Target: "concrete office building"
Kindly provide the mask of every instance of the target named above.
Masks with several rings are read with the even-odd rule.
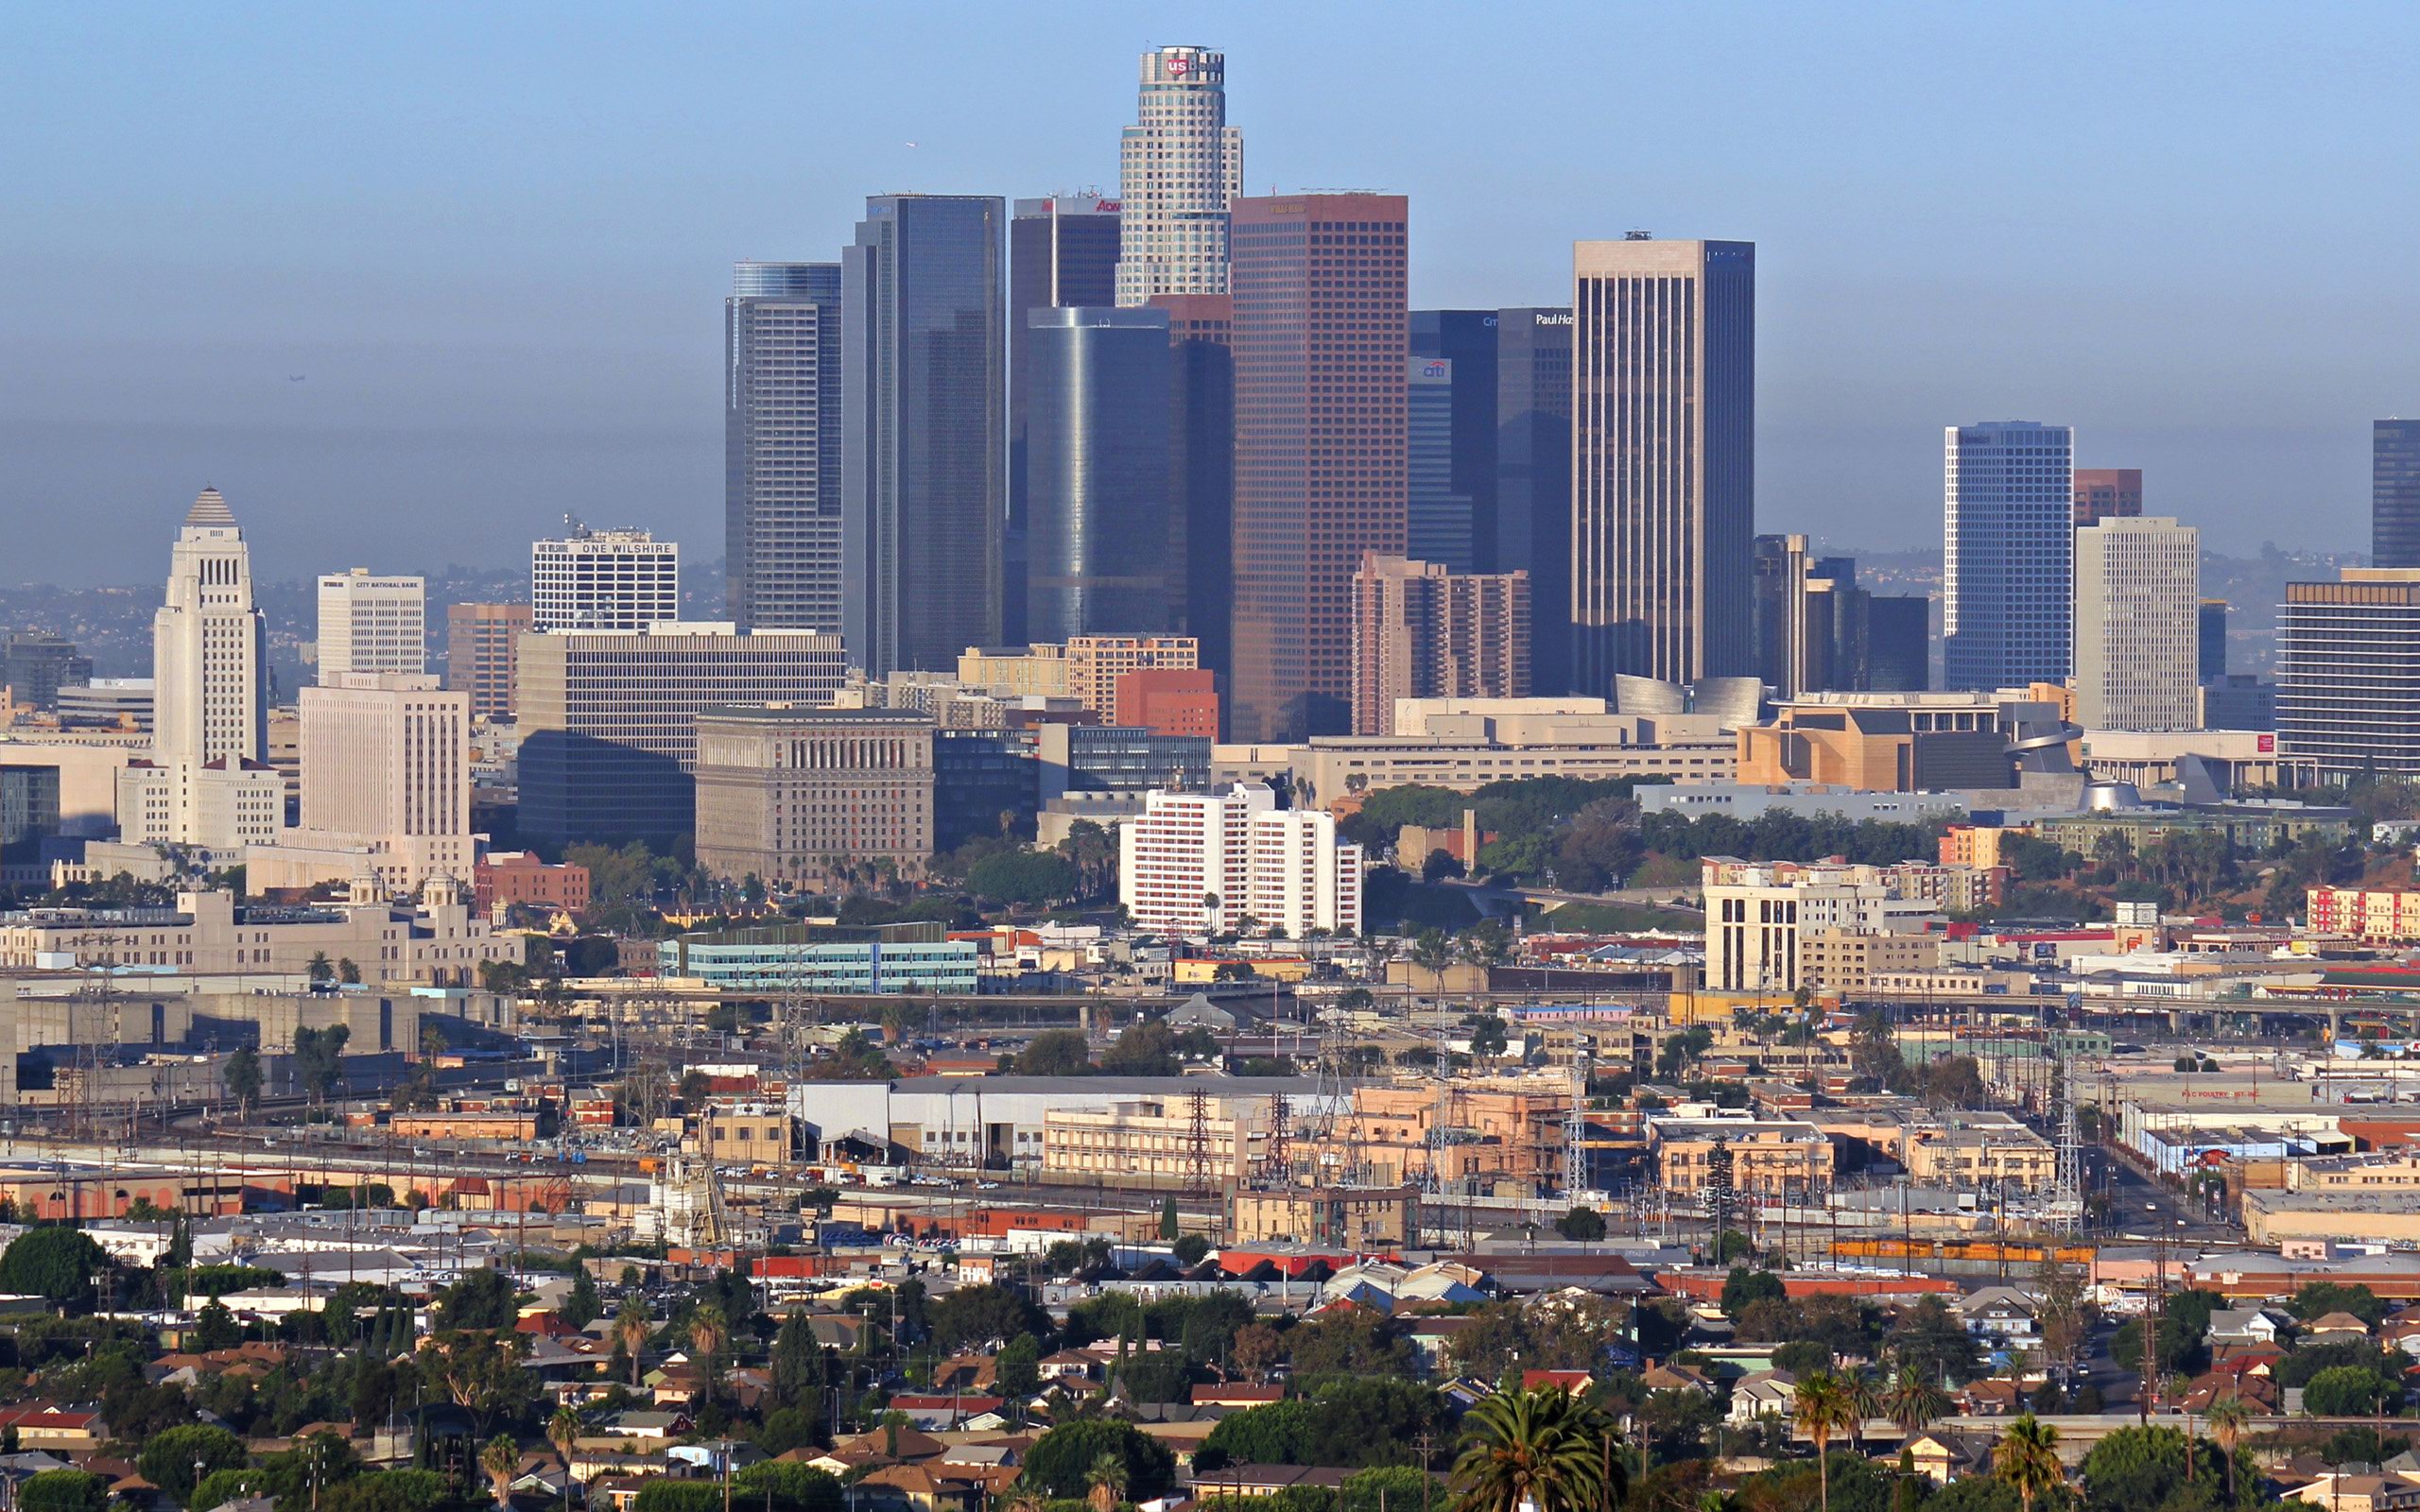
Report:
[[[1168,576],[1183,592],[1171,594],[1181,611],[1175,627],[1200,642],[1201,665],[1224,675],[1231,665],[1235,407],[1232,299],[1224,295],[1158,295],[1149,303],[1168,316],[1172,359],[1169,438],[1170,527]]]
[[[321,576],[318,580],[317,671],[321,680],[352,674],[422,676],[426,670],[425,579],[415,576],[374,576],[365,567],[347,572]]]
[[[1450,395],[1447,444],[1448,472],[1443,490],[1465,501],[1471,524],[1471,558],[1460,570],[1485,572],[1500,571],[1496,563],[1498,468],[1499,312],[1493,310],[1430,310],[1410,312],[1408,329],[1409,352],[1413,359],[1435,359],[1450,364],[1446,378]],[[1412,481],[1414,517],[1418,514],[1418,480]],[[1423,556],[1416,540],[1408,554]],[[1432,554],[1423,559],[1448,559]]]
[[[387,897],[410,896],[434,876],[471,883],[475,850],[471,824],[470,695],[440,689],[437,679],[424,676],[342,674],[300,691],[301,823],[247,852],[247,884],[253,892],[370,876]]]
[[[725,612],[741,628],[839,629],[840,621],[841,349],[840,268],[832,263],[741,262],[735,266],[733,294],[725,301]]]
[[[1359,794],[1411,782],[1466,793],[1495,782],[1551,776],[1592,782],[1631,776],[1682,782],[1730,781],[1737,765],[1735,734],[1726,716],[1709,712],[1650,715],[1609,713],[1604,698],[1530,698],[1523,699],[1409,699],[1397,701],[1394,736],[1316,737],[1305,745],[1274,747],[1219,747],[1214,754],[1214,780],[1286,772],[1297,805],[1339,804]]]
[[[768,707],[702,709],[696,719],[697,856],[700,866],[729,881],[755,877],[771,885],[823,885],[843,868],[873,868],[910,881],[922,878],[935,850],[935,722],[925,715],[887,711]]]
[[[1297,938],[1315,927],[1339,934],[1359,934],[1361,914],[1361,854],[1359,847],[1337,843],[1335,817],[1322,810],[1277,810],[1273,792],[1263,784],[1239,784],[1225,794],[1150,792],[1143,815],[1120,825],[1120,897],[1137,928],[1183,934],[1209,933],[1245,916]]]
[[[273,830],[283,816],[283,782],[267,769],[265,619],[254,603],[248,545],[219,491],[205,488],[190,508],[174,547],[164,604],[154,617],[154,718],[150,762],[130,765],[120,776],[120,834],[130,845],[188,845],[209,851],[232,851]]]
[[[2200,586],[2198,531],[2168,518],[2114,516],[2075,532],[2075,669],[2078,720],[2085,729],[2156,731],[2195,729],[2198,723]]]
[[[642,630],[651,625],[680,619],[678,544],[655,541],[648,531],[631,529],[596,531],[574,523],[568,537],[537,541],[532,547],[532,628],[544,632],[574,630]]]
[[[1201,736],[1162,733],[1145,727],[1078,725],[1056,722],[1037,725],[1031,732],[1036,761],[1036,799],[1045,807],[1071,793],[1117,793],[1138,795],[1155,789],[1200,791],[1210,785],[1211,742]]]
[[[1729,857],[1705,857],[1701,865],[1707,930],[1706,985],[1716,990],[1790,992],[1802,984],[1800,939],[1808,933],[1886,934],[1921,932],[1936,911],[1932,900],[1906,895],[1876,868],[1778,863],[1752,864]]]
[[[2389,419],[2373,421],[2372,540],[2371,566],[2384,568],[2420,567],[2420,420]]]
[[[1351,720],[1351,576],[1367,552],[1401,555],[1405,540],[1406,200],[1400,196],[1337,194],[1240,199],[1235,204],[1233,266],[1236,397],[1233,650],[1228,726],[1240,740],[1267,741],[1344,730]]]
[[[93,674],[93,661],[81,655],[76,643],[45,632],[31,631],[11,633],[0,652],[0,685],[15,704],[51,713],[58,710],[61,686],[89,683]]]
[[[967,644],[994,644],[1000,639],[1004,512],[1006,507],[1005,344],[1002,266],[1005,205],[996,196],[873,196],[843,257],[844,374],[843,633],[852,662],[877,678],[896,669],[944,670]]]
[[[2070,674],[2073,576],[2072,430],[2031,421],[2005,421],[1947,428],[1945,434],[1945,686],[1957,691],[2062,681]]]
[[[1528,572],[1531,590],[1531,681],[1540,693],[1551,695],[1570,692],[1572,505],[1571,477],[1572,313],[1568,308],[1518,307],[1498,311],[1496,332],[1496,457],[1495,569]]]
[[[1750,557],[1754,498],[1754,247],[1745,242],[1651,240],[1582,241],[1574,248],[1573,536],[1574,686],[1599,695],[1622,673],[1681,682],[1752,673],[1754,660]]]
[[[1475,525],[1472,496],[1457,487],[1454,464],[1454,403],[1456,385],[1452,364],[1448,359],[1411,357],[1406,365],[1406,554],[1464,575],[1473,571]]]
[[[2071,475],[2072,523],[2078,529],[2097,524],[2103,519],[2139,517],[2143,508],[2142,472],[2137,469],[2073,469]]]
[[[2342,568],[2336,582],[2290,582],[2277,616],[2275,728],[2284,753],[2315,760],[2323,776],[2337,779],[2366,771],[2386,775],[2420,775],[2420,568]]]
[[[510,722],[514,715],[514,684],[519,638],[533,629],[533,608],[525,604],[458,603],[447,606],[447,647],[445,687],[468,695],[473,718],[482,721]]]
[[[1452,573],[1441,564],[1373,554],[1365,558],[1354,579],[1353,725],[1355,734],[1393,735],[1398,698],[1525,698],[1530,696],[1529,662],[1529,582],[1525,574],[1479,575]]]
[[[957,679],[960,685],[1005,698],[1072,698],[1084,710],[1106,720],[1115,714],[1118,680],[1130,672],[1145,670],[1192,671],[1200,667],[1199,644],[1193,637],[1169,635],[1096,635],[1074,637],[1063,644],[1040,643],[1018,647],[967,647],[957,660]]]
[[[1003,639],[1013,644],[1039,634],[1026,626],[1026,578],[1027,480],[1030,377],[1025,335],[1030,316],[1037,310],[1068,307],[1103,307],[1115,305],[1115,268],[1120,249],[1119,200],[1087,193],[1015,200],[1009,227],[1008,301],[1008,517],[1003,544]]]
[[[743,634],[727,623],[662,624],[648,630],[533,634],[523,639],[519,669],[520,828],[525,837],[560,844],[644,838],[662,841],[695,833],[693,765],[696,714],[708,707],[777,703],[812,707],[827,704],[841,686],[847,667],[839,638],[827,632],[769,631]]]
[[[1060,640],[1108,632],[1132,634],[1171,628],[1183,584],[1169,576],[1169,436],[1172,362],[1167,316],[1160,310],[1080,307],[1035,309],[1024,334],[1028,381],[1026,463],[1027,626],[1036,639]]]
[[[62,685],[60,690],[58,713],[62,730],[76,730],[79,737],[118,742],[130,735],[140,735],[146,747],[155,723],[156,683],[152,678],[95,678],[86,683]]]
[[[1206,670],[1146,669],[1122,674],[1116,680],[1115,725],[1147,729],[1159,735],[1197,737],[1206,742],[1217,740],[1219,730],[1219,702],[1214,674]]]
[[[1141,55],[1137,122],[1120,131],[1120,252],[1115,273],[1115,304],[1135,307],[1161,294],[1222,294],[1228,292],[1230,208],[1243,193],[1241,132],[1226,124],[1223,53],[1193,45],[1170,45]]]

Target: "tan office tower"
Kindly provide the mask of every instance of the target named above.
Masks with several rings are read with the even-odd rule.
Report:
[[[1530,696],[1529,580],[1524,571],[1502,575],[1452,575],[1441,564],[1374,554],[1366,557],[1354,580],[1353,733],[1393,735],[1396,699],[1415,697],[1523,698]]]
[[[1346,730],[1350,724],[1352,576],[1366,553],[1402,555],[1406,537],[1407,199],[1397,195],[1337,194],[1243,198],[1235,202],[1231,269],[1236,393],[1230,738],[1243,743],[1291,740]]]
[[[1751,549],[1754,523],[1754,249],[1752,243],[1720,241],[1658,241],[1637,235],[1619,241],[1579,242],[1574,247],[1572,592],[1575,692],[1602,696],[1619,673],[1684,682],[1754,671]]]
[[[2200,578],[2197,530],[2166,517],[2112,517],[2075,532],[2074,652],[2078,719],[2084,729],[2138,731],[2187,730],[2198,727]]]
[[[838,870],[883,868],[908,880],[922,878],[934,850],[935,722],[929,714],[891,710],[830,710],[776,705],[700,709],[696,717],[696,855],[700,868],[734,882],[752,876],[776,885],[828,883]]]
[[[1120,248],[1115,285],[1117,306],[1137,306],[1161,294],[1219,294],[1229,290],[1229,207],[1242,196],[1241,131],[1225,124],[1224,54],[1194,45],[1170,45],[1141,55],[1137,122],[1120,132]]]
[[[471,829],[470,695],[441,690],[432,676],[337,674],[300,691],[301,823],[281,833],[274,846],[254,846],[247,855],[251,888],[303,886],[371,874],[389,897],[415,891],[434,876],[469,883],[475,868]]]
[[[395,674],[418,676],[426,672],[425,580],[416,576],[374,576],[365,567],[320,576],[318,580],[317,667],[320,681],[344,674]]]
[[[508,722],[514,717],[514,689],[518,637],[532,628],[533,610],[527,604],[456,603],[447,607],[446,688],[470,695],[472,715],[477,720]]]

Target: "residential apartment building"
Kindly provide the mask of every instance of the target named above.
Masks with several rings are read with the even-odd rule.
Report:
[[[840,639],[826,632],[786,630],[744,634],[726,623],[663,623],[646,630],[533,634],[522,640],[519,667],[520,826],[525,835],[560,844],[592,840],[614,843],[648,836],[665,841],[697,833],[693,779],[697,714],[707,708],[777,703],[809,708],[826,705],[842,685],[845,670]]]
[[[1814,993],[1851,998],[1870,992],[1878,974],[1931,970],[1941,962],[1941,936],[1927,933],[1879,933],[1858,930],[1819,929],[1800,931],[1797,942],[1799,982]]]
[[[468,695],[475,721],[510,722],[514,716],[514,689],[519,638],[534,628],[534,610],[527,604],[455,603],[446,607],[447,643],[445,687]]]
[[[1120,825],[1120,897],[1136,927],[1170,933],[1211,933],[1245,918],[1298,937],[1313,929],[1357,935],[1361,921],[1361,848],[1337,843],[1335,817],[1322,811],[1280,810],[1267,785],[1239,784],[1224,794],[1149,792],[1142,816]]]
[[[1364,558],[1353,581],[1353,731],[1357,734],[1393,734],[1395,703],[1402,698],[1523,698],[1529,696],[1529,584],[1526,574],[1475,575],[1450,573],[1443,564],[1373,554]]]
[[[532,628],[543,632],[622,630],[644,630],[653,624],[680,620],[678,544],[655,540],[649,532],[632,529],[596,531],[574,523],[568,537],[537,541],[532,546]]]
[[[1706,985],[1718,990],[1791,992],[1806,981],[1800,941],[1817,932],[1876,933],[1921,932],[1938,914],[1931,899],[1907,896],[1886,868],[1823,864],[1749,863],[1727,857],[1706,857],[1702,864],[1707,924]]]
[[[2308,926],[2315,933],[2348,936],[2372,944],[2399,945],[2420,943],[2420,889],[2317,886],[2306,890]]]
[[[2277,615],[2275,723],[2278,744],[2290,754],[2313,759],[2324,775],[2342,777],[2369,771],[2387,776],[2420,774],[2420,567],[2342,569],[2337,582],[2290,582]]]
[[[1574,245],[1572,604],[1575,689],[1599,694],[1623,673],[1683,683],[1754,672],[1750,557],[1754,498],[1754,246],[1741,241],[1657,241],[1635,235],[1619,241],[1582,241]]]
[[[838,876],[877,870],[908,880],[921,879],[935,849],[935,721],[923,714],[884,710],[833,710],[773,706],[701,710],[696,717],[696,853],[700,867],[733,881],[752,877],[773,886],[821,885]]]
[[[2200,645],[2199,530],[2166,518],[2115,517],[2075,532],[2074,658],[2078,721],[2087,730],[2160,731],[2191,730],[2199,727]]]
[[[421,676],[426,671],[425,581],[418,576],[374,576],[365,567],[320,576],[318,580],[318,673],[323,681],[350,674]]]

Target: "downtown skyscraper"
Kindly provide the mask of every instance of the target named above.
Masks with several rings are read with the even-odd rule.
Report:
[[[1945,686],[1957,691],[2064,681],[2070,672],[2073,591],[2072,430],[2032,421],[2004,421],[1947,427],[1945,438]]]
[[[1102,633],[1150,633],[1172,629],[1182,609],[1184,583],[1169,574],[1171,553],[1169,439],[1173,361],[1167,315],[1162,310],[1078,307],[1034,310],[1024,335],[1028,360],[1027,631],[1035,640],[1056,642]]]
[[[2389,568],[2420,567],[2420,420],[2389,419],[2373,421],[2373,541],[2371,566]]]
[[[1532,686],[1540,695],[1554,696],[1570,692],[1572,514],[1571,469],[1572,312],[1566,307],[1514,307],[1497,311],[1495,421],[1496,435],[1495,531],[1492,561],[1498,572],[1527,571],[1530,579]]]
[[[1137,122],[1122,130],[1120,146],[1120,254],[1115,276],[1115,303],[1136,306],[1160,294],[1217,294],[1228,292],[1230,204],[1242,196],[1241,132],[1225,124],[1224,54],[1195,45],[1170,45],[1141,55]]]
[[[1240,741],[1301,740],[1310,734],[1346,732],[1350,722],[1353,576],[1366,554],[1402,556],[1406,535],[1407,199],[1397,195],[1335,194],[1244,198],[1235,203],[1233,283],[1235,380],[1234,597],[1229,737]]]
[[[1007,330],[1009,372],[1007,522],[1003,541],[1002,641],[1008,644],[1025,644],[1032,637],[1026,623],[1029,377],[1028,330],[1030,314],[1041,309],[1115,306],[1115,278],[1121,247],[1118,201],[1087,193],[1015,200],[1009,230]]]
[[[840,268],[830,263],[741,262],[725,309],[726,596],[728,617],[743,627],[838,629],[840,619]]]
[[[997,196],[873,196],[842,263],[843,389],[842,627],[851,662],[877,678],[900,669],[948,670],[966,646],[995,644],[1001,627],[1001,554],[1006,498],[1005,352],[1002,267],[1007,206]]]
[[[1579,693],[1604,696],[1617,674],[1678,681],[1748,674],[1754,661],[1750,548],[1754,532],[1755,248],[1741,241],[1660,241],[1637,237],[1575,244],[1573,326],[1572,685]]]

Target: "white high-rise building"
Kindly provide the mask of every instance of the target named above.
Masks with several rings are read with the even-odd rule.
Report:
[[[475,861],[471,829],[470,694],[443,691],[432,676],[342,674],[300,691],[301,824],[247,853],[250,887],[302,886],[368,875],[389,898],[413,893],[433,877],[468,881]]]
[[[265,622],[254,601],[247,544],[220,492],[206,487],[192,505],[174,546],[164,602],[154,621],[154,714],[151,758],[121,773],[118,806],[121,839],[142,846],[175,844],[212,851],[230,850],[273,833],[283,814],[283,781],[267,765]]]
[[[1149,791],[1144,814],[1120,825],[1120,897],[1136,927],[1176,933],[1207,933],[1247,918],[1298,937],[1316,928],[1357,935],[1361,928],[1361,848],[1337,843],[1335,817],[1322,810],[1279,810],[1267,784],[1238,784],[1223,795]]]
[[[2163,731],[2193,730],[2199,725],[2199,623],[2200,593],[2198,530],[2165,517],[2110,517],[2075,532],[2074,657],[2078,721],[2087,730]]]
[[[421,576],[374,576],[365,567],[319,577],[317,661],[319,678],[324,684],[338,676],[354,674],[419,676],[426,672],[425,584]]]
[[[533,628],[542,632],[611,629],[644,629],[654,624],[679,620],[678,543],[657,541],[647,531],[631,529],[596,531],[576,524],[568,537],[535,541],[532,556]]]
[[[1240,129],[1226,125],[1223,53],[1190,45],[1170,45],[1142,55],[1137,123],[1121,131],[1120,254],[1115,276],[1115,303],[1134,307],[1160,294],[1223,294],[1228,292],[1228,204],[1243,194]]]
[[[2071,428],[2029,421],[2004,421],[1946,428],[1945,492],[1945,687],[1956,691],[2064,681],[2071,669],[2073,564],[2073,434]]]

